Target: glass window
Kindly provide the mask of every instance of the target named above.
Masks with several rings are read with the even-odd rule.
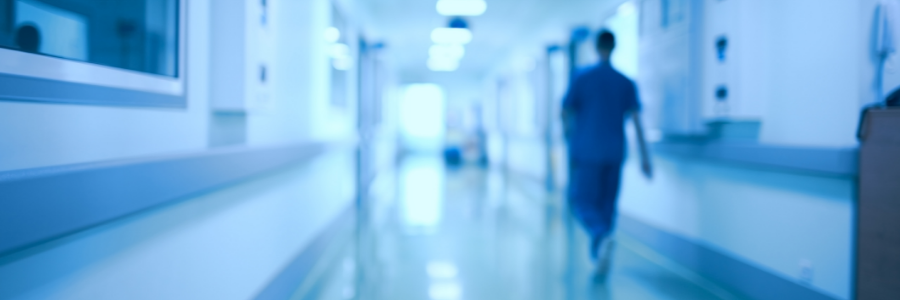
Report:
[[[178,0],[0,0],[0,47],[51,56],[172,77],[178,77]]]

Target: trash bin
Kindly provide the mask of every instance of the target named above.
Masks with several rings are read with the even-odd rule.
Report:
[[[861,300],[890,299],[900,299],[900,108],[881,107],[868,109],[863,115],[859,134],[861,143],[859,159],[856,262],[856,299]]]

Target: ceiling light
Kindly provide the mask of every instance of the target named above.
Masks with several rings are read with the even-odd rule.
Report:
[[[454,71],[459,67],[459,61],[455,59],[437,58],[433,57],[428,60],[427,64],[429,69],[433,71],[441,71],[445,72]]]
[[[483,0],[439,0],[436,7],[439,14],[446,16],[478,16],[483,14],[487,8],[486,2]]]
[[[324,32],[324,37],[327,42],[331,43],[335,43],[339,41],[340,37],[340,30],[334,27],[328,27]]]
[[[431,36],[433,42],[439,44],[464,44],[469,43],[472,39],[472,34],[470,30],[463,28],[437,28],[432,31]]]
[[[458,44],[438,44],[430,47],[429,52],[429,56],[437,58],[446,58],[459,59],[463,57],[465,53],[465,49],[462,45]]]

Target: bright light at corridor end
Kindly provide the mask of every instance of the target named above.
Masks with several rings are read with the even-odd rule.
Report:
[[[443,140],[445,125],[444,121],[445,95],[441,86],[434,84],[411,84],[406,87],[399,104],[400,122],[400,128],[403,139],[411,150],[440,151],[443,145]]]
[[[487,6],[486,2],[483,0],[439,0],[436,7],[439,14],[446,16],[479,16],[485,13]]]
[[[466,44],[472,41],[472,34],[470,30],[465,28],[454,28],[440,27],[442,28],[437,28],[432,31],[431,36],[432,41],[437,44]]]

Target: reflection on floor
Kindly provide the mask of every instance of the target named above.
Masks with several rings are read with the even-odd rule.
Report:
[[[308,279],[295,293],[294,299],[371,299],[380,300],[431,299],[435,300],[482,299],[737,299],[733,295],[673,265],[623,234],[618,234],[611,273],[605,282],[594,277],[587,253],[587,238],[569,217],[559,195],[546,193],[536,180],[505,175],[500,171],[488,171],[476,168],[449,169],[436,157],[411,157],[404,160],[396,172],[380,175],[373,184],[369,198],[360,210],[360,225],[340,243],[335,243]]]

